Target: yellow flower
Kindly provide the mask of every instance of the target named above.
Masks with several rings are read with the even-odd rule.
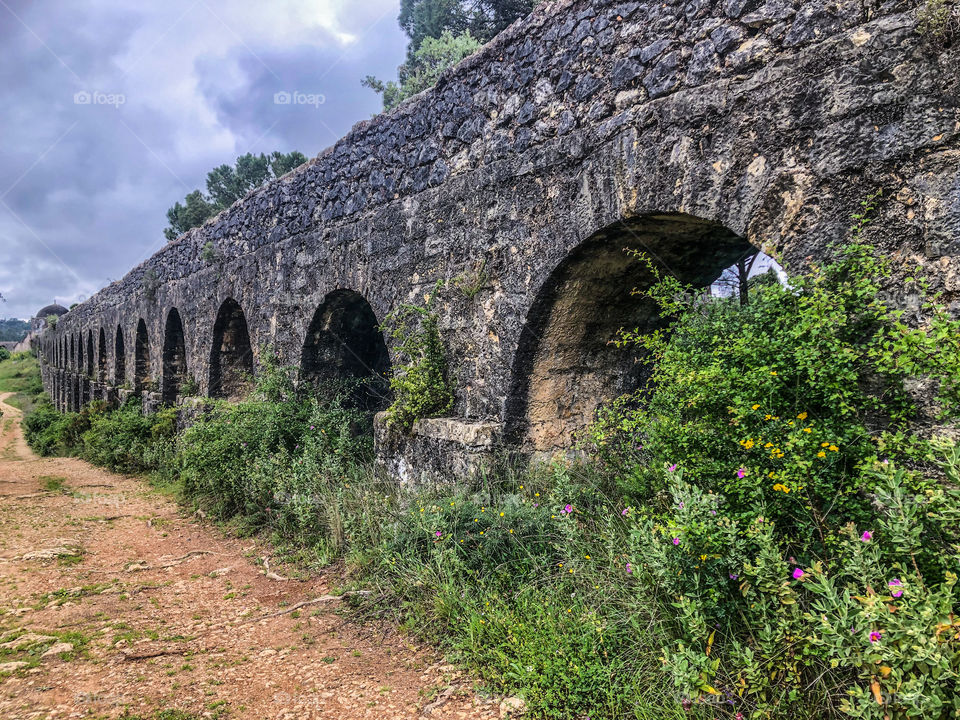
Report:
[[[774,445],[770,442],[766,442],[764,446],[765,448],[769,448],[773,446]]]
[[[773,376],[777,376],[777,371],[772,371],[769,373]]]
[[[502,517],[504,517],[504,513],[502,512],[500,512],[499,516]]]
[[[589,555],[585,555],[586,560],[587,559],[591,559]]]
[[[838,446],[834,445],[830,445],[828,449],[831,451],[837,452],[839,450]]]
[[[513,534],[515,530],[511,529],[509,531],[510,534]]]
[[[825,448],[829,446],[829,443],[827,442],[823,442],[822,444],[821,442],[821,447],[823,447]]]
[[[758,404],[754,404],[751,409],[755,411],[756,410],[761,406]]]
[[[826,456],[825,452],[821,451],[817,453],[817,457],[819,458],[823,458]]]
[[[475,517],[474,522],[478,522],[478,518],[476,518]]]
[[[812,428],[808,427],[809,428],[804,428],[803,431],[807,433],[811,433],[812,432]]]
[[[523,490],[521,489],[524,489],[524,487],[525,486],[521,485],[520,484],[519,489]]]
[[[807,412],[802,412],[796,417],[801,420],[805,420],[808,416]]]
[[[768,414],[764,417],[765,420],[769,420],[772,419],[772,415]]]
[[[776,477],[776,473],[774,471],[770,471],[768,474],[768,478],[769,477],[772,479]]]

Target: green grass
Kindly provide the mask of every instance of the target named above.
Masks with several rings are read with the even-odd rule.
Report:
[[[25,412],[29,411],[43,393],[42,385],[37,358],[29,353],[17,353],[7,360],[0,362],[0,393],[12,392],[16,394],[5,400],[8,404]]]

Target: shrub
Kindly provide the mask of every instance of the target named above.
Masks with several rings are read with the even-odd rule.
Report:
[[[439,330],[438,319],[432,308],[432,301],[436,291],[424,306],[408,304],[402,306],[387,317],[384,329],[395,342],[396,363],[389,383],[395,397],[387,411],[388,423],[408,431],[417,419],[441,415],[449,410],[453,403],[453,392],[448,379],[448,370],[445,350]]]
[[[0,347],[0,363],[11,358],[11,353],[8,349],[4,347]]]

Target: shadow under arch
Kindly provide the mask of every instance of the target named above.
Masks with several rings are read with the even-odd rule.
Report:
[[[372,412],[386,408],[390,401],[389,380],[390,358],[380,325],[370,304],[360,293],[347,289],[338,289],[328,293],[313,315],[302,349],[300,372],[301,380],[319,385],[329,381],[347,381],[358,385],[350,393],[355,407]]]
[[[151,373],[151,368],[149,344],[149,339],[145,321],[141,317],[137,325],[135,337],[134,370],[134,391],[141,392],[150,389]]]
[[[253,355],[247,322],[242,307],[232,298],[226,298],[219,308],[214,326],[209,372],[209,393],[210,397],[239,400],[249,392],[254,371]]]
[[[181,385],[186,378],[187,368],[184,332],[181,317],[177,309],[173,307],[168,313],[165,325],[162,359],[162,403],[169,405],[175,404],[179,395]]]
[[[124,384],[126,380],[126,366],[125,347],[122,326],[118,324],[116,330],[114,352],[114,384],[120,386]]]
[[[98,369],[97,380],[102,383],[106,381],[107,373],[107,351],[106,336],[103,327],[100,327],[98,337]]]
[[[512,364],[510,385],[504,413],[506,439],[523,451],[546,456],[573,448],[578,434],[592,423],[599,407],[642,386],[649,377],[649,367],[638,359],[637,348],[619,348],[610,342],[621,328],[650,331],[664,324],[652,300],[631,291],[649,287],[655,279],[644,262],[631,256],[626,250],[644,251],[661,273],[674,275],[683,283],[705,288],[729,266],[755,249],[744,239],[720,224],[683,214],[648,215],[617,222],[593,234],[558,263],[536,292],[527,313]]]

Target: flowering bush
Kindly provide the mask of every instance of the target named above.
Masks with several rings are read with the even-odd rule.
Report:
[[[630,558],[643,586],[656,588],[664,617],[672,617],[673,641],[662,648],[664,665],[677,687],[693,704],[724,708],[743,717],[818,717],[835,714],[880,720],[956,717],[960,710],[960,596],[956,586],[960,563],[958,524],[960,493],[942,488],[918,494],[907,490],[910,474],[888,462],[872,469],[878,480],[873,500],[874,514],[869,531],[848,525],[821,543],[830,551],[817,557],[803,552],[782,539],[773,522],[761,515],[746,524],[728,514],[730,507],[722,496],[707,493],[685,481],[681,471],[668,475],[674,509],[661,517],[635,515],[630,534]],[[934,549],[942,559],[939,577],[921,572],[916,553],[933,538],[939,538]],[[955,477],[960,469],[960,454],[950,445],[942,464],[945,472]]]

